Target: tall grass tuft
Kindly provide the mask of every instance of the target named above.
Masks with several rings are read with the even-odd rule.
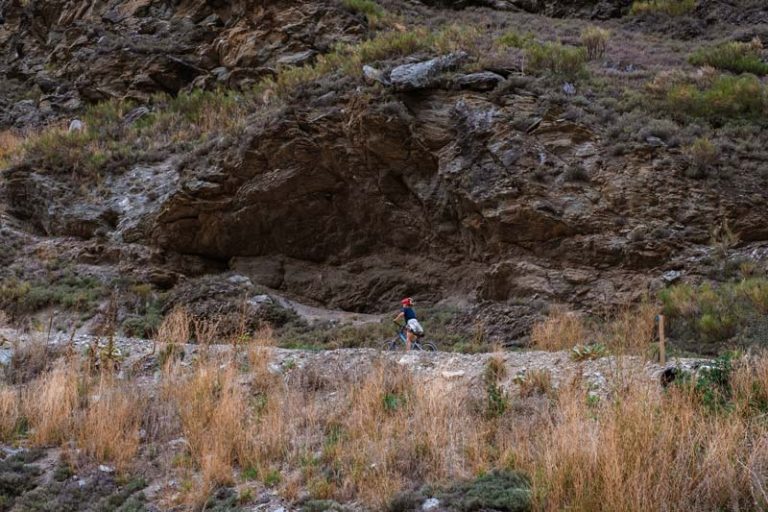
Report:
[[[49,372],[44,374],[30,384],[24,396],[23,413],[27,419],[31,433],[30,440],[35,446],[42,446],[62,443],[70,439],[74,428],[75,414],[78,403],[78,383],[79,377],[75,368],[68,364],[59,363]]]
[[[107,374],[103,374],[98,385],[94,390],[95,394],[88,405],[79,424],[77,431],[78,444],[86,454],[98,461],[114,463],[119,471],[127,469],[136,456],[140,442],[140,429],[145,403],[140,394],[117,382]]]
[[[570,349],[579,344],[585,342],[588,332],[583,319],[579,314],[560,307],[555,307],[550,312],[545,320],[534,325],[531,334],[531,344],[538,349],[552,351]]]

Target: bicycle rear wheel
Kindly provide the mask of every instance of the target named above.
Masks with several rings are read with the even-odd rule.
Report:
[[[397,340],[386,340],[381,346],[381,350],[386,351],[394,351],[398,349],[398,344]]]

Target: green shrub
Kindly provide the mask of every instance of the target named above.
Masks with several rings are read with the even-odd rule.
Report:
[[[599,58],[603,56],[606,50],[608,40],[610,36],[610,31],[594,26],[588,26],[581,33],[581,39],[582,45],[586,48],[588,60],[591,60]]]
[[[585,66],[587,59],[587,52],[584,48],[580,48],[563,45],[560,43],[549,42],[544,44],[536,44],[526,47],[527,66],[529,70],[535,73],[540,73],[547,72],[564,79],[574,79],[582,76],[586,73]]]
[[[532,33],[528,32],[522,34],[514,30],[511,30],[506,32],[496,39],[496,44],[502,47],[524,48],[534,43],[534,37]]]
[[[697,138],[691,145],[686,148],[686,153],[691,164],[695,168],[699,170],[705,170],[710,168],[717,162],[718,156],[718,151],[716,146],[707,138]]]
[[[696,0],[637,0],[633,2],[630,13],[635,15],[651,13],[656,13],[665,14],[671,16],[678,16],[690,13],[696,8]]]
[[[345,7],[353,12],[363,14],[371,21],[380,20],[385,14],[385,10],[373,0],[343,0],[342,2]]]
[[[507,392],[501,387],[500,382],[506,375],[506,369],[504,360],[495,356],[488,360],[483,376],[486,388],[486,414],[490,417],[498,417],[503,415],[509,407],[509,397]]]
[[[768,74],[768,64],[761,59],[762,45],[758,38],[749,43],[729,42],[711,47],[699,49],[689,57],[689,63],[698,66],[709,66],[719,69],[736,73],[751,73],[759,76]]]
[[[747,74],[739,76],[720,75],[708,86],[701,88],[691,83],[679,83],[672,85],[666,93],[665,102],[665,108],[674,113],[717,120],[722,120],[732,118],[757,118],[763,116],[768,106],[768,98],[765,88],[756,76]]]
[[[607,349],[604,345],[597,343],[599,344],[578,345],[571,350],[571,358],[575,361],[593,360],[605,357],[609,354]]]

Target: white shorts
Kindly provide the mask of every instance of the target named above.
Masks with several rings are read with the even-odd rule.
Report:
[[[424,330],[418,320],[414,318],[407,321],[407,330],[418,336],[422,336],[424,334]]]

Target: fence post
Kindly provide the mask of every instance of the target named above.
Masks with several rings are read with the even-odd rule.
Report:
[[[664,315],[659,315],[659,320],[658,324],[659,328],[659,350],[660,364],[664,366],[666,362],[665,345],[665,330]]]

